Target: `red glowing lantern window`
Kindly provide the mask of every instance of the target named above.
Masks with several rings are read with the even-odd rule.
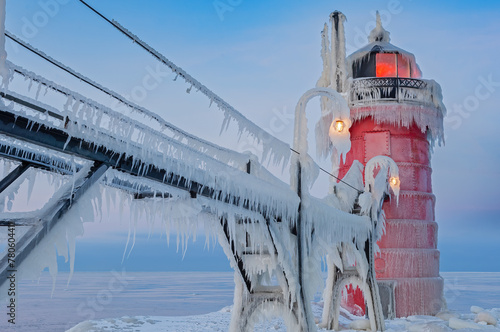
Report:
[[[396,54],[388,53],[376,53],[376,77],[397,77],[397,63]]]
[[[410,74],[410,64],[407,57],[404,57],[400,54],[397,55],[398,76],[399,77],[408,78],[412,77]]]
[[[411,77],[410,70],[410,64],[408,58],[404,57],[400,54],[388,53],[376,53],[376,77],[402,77],[407,78]]]

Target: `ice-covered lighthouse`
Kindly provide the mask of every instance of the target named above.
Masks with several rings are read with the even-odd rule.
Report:
[[[387,198],[383,206],[386,217],[386,232],[379,242],[380,252],[375,259],[375,269],[382,299],[390,315],[400,317],[417,314],[435,314],[442,308],[443,280],[439,274],[439,252],[437,248],[437,224],[435,220],[435,197],[432,191],[430,155],[434,146],[443,142],[443,117],[446,111],[442,101],[440,86],[433,80],[423,79],[414,55],[391,44],[389,34],[383,27],[378,15],[376,28],[369,35],[367,45],[346,58],[337,56],[337,82],[346,82],[336,86],[348,97],[351,114],[351,148],[344,163],[340,165],[339,174],[342,179],[355,159],[364,164],[374,156],[383,155],[391,157],[399,167],[401,188],[398,205],[395,198]],[[331,15],[332,27],[332,48],[343,49],[343,13],[336,12]]]

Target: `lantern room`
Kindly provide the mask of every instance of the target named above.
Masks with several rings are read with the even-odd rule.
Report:
[[[374,100],[395,101],[401,102],[403,98],[408,103],[422,102],[420,97],[424,97],[423,92],[432,89],[433,83],[422,80],[422,73],[417,63],[413,54],[391,44],[389,34],[382,26],[378,16],[376,29],[375,27],[368,38],[369,44],[350,55],[346,60],[346,65],[349,78],[352,78],[350,103],[373,102]]]
[[[352,78],[374,77],[381,78],[385,77],[398,78],[421,78],[422,75],[417,65],[413,56],[408,53],[396,51],[394,46],[388,43],[385,48],[380,45],[374,45],[370,52],[353,63],[352,72]]]
[[[415,60],[414,55],[406,51],[395,46],[390,43],[390,33],[382,27],[379,14],[376,27],[372,30],[368,38],[369,44],[350,55],[347,59],[347,65],[350,76],[354,79],[359,78],[413,78],[418,79],[423,76]]]

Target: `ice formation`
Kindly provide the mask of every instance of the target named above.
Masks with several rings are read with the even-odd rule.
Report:
[[[338,163],[337,159],[341,156],[345,159],[345,154],[350,148],[349,129],[351,124],[351,120],[349,116],[350,112],[346,103],[344,106],[345,96],[332,98],[322,94],[321,99],[321,117],[315,127],[317,155],[323,157],[332,156],[332,172],[335,176],[338,172],[337,167]],[[345,17],[341,12],[335,12],[330,16],[331,30],[331,44],[328,38],[328,26],[326,23],[322,32],[322,40],[321,55],[323,62],[323,71],[316,85],[317,88],[327,88],[342,94],[345,90],[347,71],[345,59],[345,40],[343,28],[343,24]],[[331,127],[338,121],[343,121],[343,128],[340,132]]]
[[[363,192],[364,187],[363,180],[363,172],[364,166],[356,159],[349,170],[339,183],[335,179],[331,179],[329,195],[324,198],[328,203],[345,212],[351,213],[358,198],[359,194]]]
[[[387,123],[402,127],[409,128],[412,124],[416,124],[421,131],[428,134],[432,147],[436,142],[439,146],[444,143],[444,136],[443,119],[446,114],[446,109],[442,101],[442,95],[440,85],[433,80],[419,79],[425,83],[425,88],[415,89],[410,90],[404,87],[366,87],[361,84],[355,83],[351,85],[350,104],[356,106],[351,108],[351,117],[352,121],[356,121],[372,117],[376,123]],[[390,94],[394,89],[398,89],[398,94],[402,103],[406,103],[405,107],[388,103],[384,103],[380,97],[382,94]],[[412,105],[412,102],[418,102],[422,105]],[[361,78],[356,81],[365,80],[370,80]],[[429,107],[423,107],[425,103]],[[378,106],[374,106],[376,101]]]
[[[489,325],[497,326],[498,323],[496,318],[490,313],[486,311],[482,311],[478,313],[477,314],[474,320],[476,324],[477,323],[483,322]]]
[[[358,276],[347,277],[343,282],[350,283],[354,282],[364,290],[365,296],[376,296],[377,292],[367,285],[367,280],[374,277],[369,274],[369,262],[364,252],[368,238],[373,237],[374,252],[378,249],[374,243],[380,238],[384,231],[384,216],[381,210],[381,203],[388,192],[388,175],[398,179],[398,169],[393,160],[387,157],[376,157],[368,163],[365,172],[365,187],[362,193],[363,181],[362,166],[359,162],[355,164],[338,187],[333,181],[331,193],[322,202],[310,196],[308,190],[317,175],[316,166],[308,154],[306,106],[308,101],[316,96],[322,97],[322,116],[316,128],[319,155],[327,155],[331,153],[333,167],[332,172],[336,174],[340,160],[350,149],[350,136],[348,130],[351,124],[349,108],[344,97],[332,89],[332,79],[330,75],[335,75],[335,81],[339,82],[343,72],[341,66],[335,65],[335,69],[331,71],[332,62],[338,63],[338,59],[329,57],[328,44],[325,31],[323,31],[322,55],[324,62],[324,69],[318,85],[330,85],[330,87],[320,87],[307,91],[300,99],[296,107],[294,143],[293,147],[297,154],[292,157],[290,186],[301,196],[299,217],[307,220],[297,225],[304,237],[297,240],[297,261],[302,257],[308,257],[297,277],[308,280],[302,287],[300,298],[307,303],[322,280],[317,276],[318,264],[322,256],[327,255],[329,274],[324,294],[326,304],[323,318],[329,323],[331,312],[338,312],[339,308],[330,306],[339,306],[340,302],[335,300],[339,291],[338,280],[334,282],[333,277],[334,265],[342,271],[347,266],[354,266]],[[380,322],[380,308],[368,299],[371,328],[377,327]],[[350,214],[354,207],[360,193],[359,200],[361,216]],[[359,227],[354,233],[344,228],[348,219],[351,227],[357,224]],[[399,182],[390,185],[397,197],[399,193]],[[311,324],[310,312],[306,311],[305,324]],[[338,49],[337,45],[338,41],[332,41],[332,48]],[[374,175],[375,168],[381,169],[378,174]],[[330,216],[330,222],[326,216],[322,218],[322,213]],[[338,122],[342,122],[339,127],[334,126]],[[338,316],[334,314],[334,326],[336,320]],[[329,145],[325,144],[327,136]],[[352,183],[347,188],[346,183]],[[322,220],[328,221],[323,225]]]
[[[318,96],[326,98],[330,101],[326,109],[322,109],[321,123],[319,126],[324,127],[323,121],[329,121],[330,118],[335,119],[326,125],[330,129],[315,132],[317,135],[316,140],[321,147],[319,149],[323,154],[327,151],[331,153],[332,165],[332,172],[335,176],[338,172],[338,166],[341,158],[345,159],[345,156],[350,149],[351,145],[349,129],[351,122],[349,118],[350,111],[346,101],[339,93],[330,88],[325,88],[318,87],[309,90],[302,95],[297,104],[295,112],[294,139],[293,148],[299,154],[293,156],[291,166],[291,186],[295,189],[297,185],[295,175],[297,171],[296,167],[299,160],[304,165],[312,165],[308,152],[308,143],[307,136],[308,130],[307,126],[306,107],[308,102],[313,98]],[[303,172],[304,176],[308,176],[302,187],[304,191],[313,183],[316,177],[310,174],[318,174],[311,167],[307,167],[308,172]],[[335,121],[340,121],[344,123],[341,131],[331,130],[330,127]]]
[[[137,36],[118,23],[115,19],[111,23],[136,43],[145,49],[158,60],[170,68],[174,74],[184,79],[184,81],[190,85],[188,92],[194,87],[198,91],[204,94],[210,100],[210,104],[215,103],[224,115],[224,120],[221,130],[225,130],[229,125],[231,121],[235,121],[238,126],[239,134],[244,133],[254,138],[258,143],[263,145],[263,159],[269,156],[274,163],[278,164],[288,160],[290,153],[289,146],[271,135],[261,128],[249,120],[232,106],[197,80],[142,40]]]
[[[147,118],[152,120],[158,124],[161,132],[166,131],[170,132],[170,136],[196,149],[217,159],[227,162],[235,161],[241,164],[246,162],[246,156],[237,154],[236,152],[217,145],[188,133],[163,119],[161,116],[142,107],[128,100],[119,94],[105,87],[58,61],[26,42],[6,30],[6,35],[17,43],[34,52],[40,54],[46,59],[58,67],[61,68],[75,77],[89,84],[99,90],[110,96],[127,108],[130,113],[135,112],[142,115]],[[37,81],[34,77],[30,79]]]
[[[226,307],[218,311],[204,315],[176,317],[158,316],[148,316],[116,317],[105,319],[92,320],[83,322],[72,328],[67,332],[88,332],[97,330],[102,331],[117,332],[129,329],[135,329],[139,332],[143,332],[167,330],[186,331],[203,331],[212,332],[226,330],[230,322],[230,314],[238,308],[234,307]],[[391,320],[387,320],[387,331],[394,332],[443,332],[456,331],[449,326],[448,322],[442,321],[432,316],[409,316],[409,317]],[[371,330],[370,324],[369,320],[353,315],[342,309],[341,326],[343,331],[366,330]],[[452,326],[457,328],[457,331],[475,331],[478,327],[483,331],[497,332],[499,329],[492,326],[488,326],[479,324],[472,325],[474,329],[462,329],[465,327],[462,322],[466,322],[474,324],[467,316],[469,314],[460,314],[460,324],[453,322]],[[277,331],[281,332],[290,331],[291,329],[281,322],[276,320],[272,321],[269,320],[264,324],[255,327],[255,332],[260,332]],[[321,303],[313,303],[313,309],[316,313],[321,310]],[[330,331],[332,330],[321,329],[321,331]],[[269,317],[269,311],[264,313]]]
[[[190,149],[197,150],[224,162],[233,164],[237,167],[244,169],[248,160],[248,156],[223,148],[211,143],[207,145],[204,141],[193,136],[184,135],[183,132],[165,122],[162,122],[163,126],[171,129],[174,133],[173,137],[167,135],[148,127],[143,124],[79,94],[56,84],[37,75],[12,64],[8,63],[13,69],[17,73],[23,76],[31,82],[37,82],[39,86],[43,86],[67,97],[63,108],[65,112],[57,111],[61,106],[51,106],[34,99],[23,96],[9,90],[8,93],[18,98],[27,100],[49,112],[43,113],[36,112],[32,115],[39,119],[43,118],[47,121],[46,124],[49,125],[48,120],[53,125],[63,125],[63,123],[50,115],[59,115],[59,118],[65,118],[64,125],[68,125],[70,120],[84,122],[85,126],[93,125],[100,128],[117,129],[128,134],[130,139],[138,139],[147,137],[147,133],[141,134],[137,133],[138,130],[144,130],[150,135],[157,132],[161,138],[171,141],[177,141],[182,145],[186,144]],[[64,114],[67,112],[74,113],[75,117],[71,117],[70,114]],[[161,121],[160,116],[156,120]],[[129,125],[128,129],[123,127]]]
[[[388,192],[387,185],[389,185],[395,195],[397,201],[398,199],[400,190],[399,173],[399,169],[397,165],[390,157],[384,156],[376,156],[368,161],[365,167],[365,193],[370,192],[372,193],[374,204],[380,204],[383,198],[384,194]],[[367,211],[368,207],[362,205],[362,210]],[[387,181],[392,178],[394,182]],[[376,177],[374,171],[378,171]]]
[[[449,323],[449,327],[456,330],[464,329],[477,330],[483,330],[483,327],[477,323],[471,322],[457,318],[450,318]]]
[[[483,311],[484,311],[484,309],[480,307],[476,306],[471,306],[470,309],[471,312],[475,314],[477,314]]]
[[[30,162],[36,164],[42,164],[47,165],[51,168],[54,169],[63,174],[72,173],[74,169],[78,170],[83,166],[84,160],[80,158],[64,155],[50,149],[35,145],[0,134],[0,149],[6,150],[8,154],[19,160]],[[7,169],[11,170],[12,166]]]
[[[90,208],[80,208],[77,204],[65,215],[60,222],[56,224],[38,244],[35,250],[31,251],[19,266],[17,266],[18,274],[18,280],[25,279],[36,280],[44,269],[48,267],[50,274],[53,279],[53,286],[54,288],[57,274],[57,255],[64,256],[66,260],[70,262],[70,277],[74,268],[75,246],[76,237],[83,235],[83,227],[81,223],[83,219],[89,220],[93,220],[94,216],[94,209]],[[75,187],[82,185],[82,180],[87,174],[89,170],[89,164],[80,170],[76,175],[70,177],[66,176],[55,184],[57,190],[43,206],[38,210],[26,212],[3,213],[2,218],[7,220],[13,218],[25,219],[34,218],[40,221],[33,227],[25,232],[16,232],[17,243],[25,243],[35,236],[43,223],[51,220],[62,202],[70,197]],[[92,204],[92,200],[87,196],[79,204]],[[28,176],[28,181],[34,182],[37,178]],[[1,291],[2,298],[6,296],[7,292]],[[18,181],[25,181],[21,177]],[[54,173],[50,176],[56,176]]]
[[[316,136],[321,156],[331,155],[333,166],[332,173],[337,174],[339,161],[350,149],[350,127],[352,118],[345,95],[340,94],[347,86],[343,26],[344,16],[338,13],[331,18],[332,38],[330,49],[326,29],[323,33],[323,50],[324,72],[317,87],[306,92],[297,104],[290,186],[276,178],[260,164],[255,156],[233,152],[197,138],[171,125],[156,115],[127,101],[119,95],[101,86],[9,34],[11,38],[46,57],[53,63],[158,123],[161,129],[156,129],[9,62],[6,66],[24,79],[31,97],[10,90],[5,87],[1,90],[13,102],[1,110],[28,120],[27,129],[34,131],[43,126],[67,135],[67,143],[60,152],[0,135],[0,147],[8,147],[11,155],[67,174],[59,189],[42,210],[33,211],[32,216],[54,212],[54,207],[80,187],[92,166],[90,162],[69,155],[66,149],[72,139],[91,145],[90,151],[102,151],[119,157],[115,164],[104,164],[110,167],[98,182],[80,198],[22,264],[20,270],[25,277],[36,278],[46,266],[55,280],[57,271],[56,254],[61,254],[70,260],[71,272],[74,266],[75,238],[83,232],[83,221],[99,220],[105,212],[103,206],[119,203],[121,213],[129,215],[129,234],[123,256],[127,257],[134,248],[137,220],[146,219],[150,224],[161,223],[168,238],[172,229],[177,231],[177,247],[184,253],[188,241],[204,228],[207,240],[216,236],[236,272],[235,309],[231,326],[233,330],[248,329],[263,315],[281,315],[289,328],[316,329],[309,305],[314,293],[323,286],[321,259],[328,254],[330,265],[342,269],[353,265],[358,274],[347,281],[354,282],[367,292],[370,265],[365,254],[365,246],[375,232],[377,239],[383,231],[383,215],[380,211],[380,204],[388,189],[388,175],[397,176],[397,168],[389,158],[377,158],[367,165],[363,181],[362,164],[355,163],[342,182],[332,184],[330,195],[321,201],[307,192],[318,174],[318,167],[308,154],[306,107],[309,100],[317,96],[321,97],[322,114]],[[290,154],[288,145],[270,136],[203,85],[116,22],[112,23],[184,79],[191,87],[203,93],[225,113],[224,128],[232,121],[237,121],[240,132],[250,135],[263,145],[263,161],[268,157],[276,163],[284,163]],[[128,158],[132,160],[132,171],[112,169]],[[165,171],[163,180],[149,175],[151,170]],[[361,209],[358,215],[352,213],[358,199]],[[25,137],[26,141],[37,143],[34,137]],[[28,180],[30,187],[37,181],[35,177]],[[16,191],[15,184],[5,195]],[[375,326],[373,314],[370,318],[371,327]],[[392,188],[397,197],[398,185]],[[9,206],[8,196],[3,204]]]
[[[382,27],[382,26],[380,14],[377,10],[376,15],[376,27],[371,31],[369,36],[368,37],[369,42],[390,42],[390,33]]]
[[[330,15],[331,33],[331,44],[329,41],[328,30],[328,26],[325,22],[324,28],[321,34],[322,43],[321,48],[321,55],[323,62],[323,70],[320,78],[317,83],[317,87],[329,87],[341,93],[345,92],[345,86],[347,74],[346,62],[344,29],[343,24],[346,19],[343,13],[335,12]],[[322,99],[322,102],[329,102],[325,99]]]
[[[138,157],[148,165],[153,165],[175,171],[185,174],[187,179],[213,187],[223,189],[230,185],[235,191],[251,193],[253,188],[266,188],[253,181],[245,181],[245,185],[234,183],[239,179],[249,176],[240,171],[247,166],[239,164],[236,168],[211,158],[207,155],[199,152],[190,147],[154,130],[79,95],[33,74],[24,71],[16,66],[12,65],[18,71],[23,71],[26,76],[31,77],[61,91],[68,95],[65,111],[60,114],[69,120],[56,122],[46,119],[44,114],[31,115],[21,108],[16,107],[14,111],[30,119],[35,123],[42,123],[53,128],[63,129],[68,132],[71,137],[76,137],[92,143],[99,142],[95,147],[104,147],[119,154],[123,154],[123,158],[130,156]],[[28,101],[45,109],[57,110],[34,100],[24,97],[23,99]],[[265,202],[279,202],[273,195],[272,190],[268,190],[269,195]],[[244,199],[246,195],[231,193]],[[232,176],[241,172],[242,176]],[[143,167],[142,172],[146,171],[148,167]],[[224,189],[229,195],[231,190]]]
[[[353,330],[371,330],[371,325],[369,320],[367,319],[360,319],[352,321],[349,325],[349,328]]]

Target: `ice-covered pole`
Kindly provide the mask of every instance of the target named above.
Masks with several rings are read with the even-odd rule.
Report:
[[[346,56],[345,45],[344,22],[346,18],[344,14],[338,11],[334,11],[330,16],[330,20],[332,28],[331,39],[331,72],[331,87],[340,93],[344,92],[344,85],[346,78],[346,61],[345,63]]]
[[[5,49],[5,29],[6,7],[6,0],[0,0],[0,77],[2,77],[2,85],[7,85],[9,78],[9,72],[6,63],[7,53]]]
[[[330,105],[329,112],[331,113],[330,122],[327,126],[329,130],[316,131],[316,144],[321,145],[327,142],[328,146],[319,149],[331,152],[332,156],[332,169],[338,170],[339,161],[341,157],[345,158],[346,153],[350,150],[351,144],[349,130],[351,124],[349,107],[345,99],[336,91],[330,88],[324,87],[316,87],[305,92],[298,102],[295,111],[294,138],[293,148],[299,155],[293,158],[299,158],[304,165],[310,164],[308,153],[308,147],[307,132],[308,134],[307,119],[305,114],[307,102],[317,96],[327,98]],[[310,166],[308,171],[304,176],[308,186],[301,188],[306,191],[310,185],[314,182],[315,177]],[[297,185],[294,170],[291,171],[291,181],[292,189],[295,190]],[[296,162],[292,162],[291,167],[296,167]]]
[[[308,102],[315,97],[324,97],[329,99],[334,107],[332,109],[333,118],[338,119],[332,126],[337,122],[342,122],[342,130],[336,133],[328,133],[332,144],[334,153],[338,152],[337,156],[348,152],[350,148],[350,143],[348,131],[350,125],[349,116],[349,109],[345,100],[337,91],[325,87],[309,89],[298,101],[295,112],[294,135],[294,142],[293,146],[296,153],[292,160],[290,172],[292,190],[296,191],[301,200],[298,210],[298,217],[296,221],[295,229],[297,241],[297,260],[298,280],[300,292],[299,297],[299,305],[302,312],[301,317],[302,324],[306,326],[309,331],[314,329],[314,318],[308,304],[312,295],[307,293],[305,266],[306,259],[311,237],[310,228],[304,222],[304,210],[307,205],[302,203],[308,197],[308,189],[314,181],[318,172],[313,161],[308,154],[307,126],[306,107]]]
[[[322,74],[316,85],[319,88],[328,88],[341,93],[345,92],[346,77],[347,75],[345,42],[344,23],[346,19],[345,15],[338,10],[330,14],[331,34],[331,48],[328,38],[328,26],[326,23],[322,32],[322,42],[321,55],[323,62],[323,69]],[[338,104],[323,95],[321,98],[321,105],[322,115],[316,126],[315,130],[317,143],[316,147],[317,157],[325,157],[332,154],[332,174],[336,175],[338,171],[336,160],[338,156],[337,151],[332,150],[332,145],[330,141],[331,126],[333,118],[333,109],[338,108]]]

